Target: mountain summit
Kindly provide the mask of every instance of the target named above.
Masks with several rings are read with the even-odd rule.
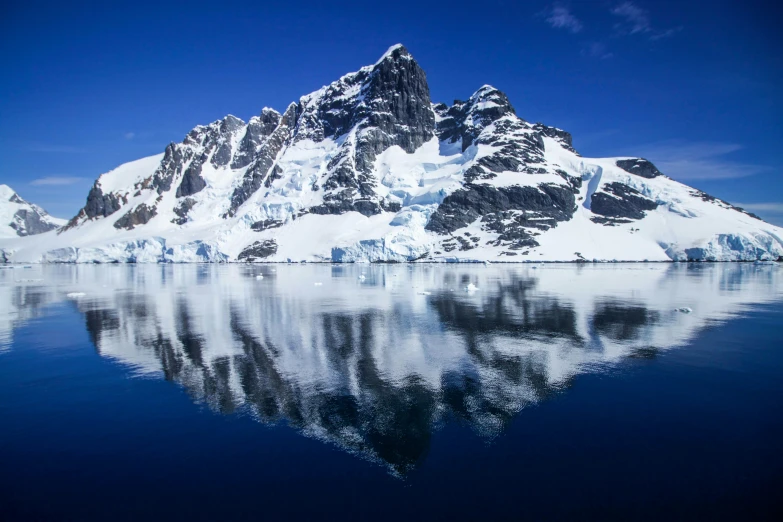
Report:
[[[394,45],[373,65],[366,66],[290,104],[282,114],[267,107],[247,122],[230,115],[189,132],[181,143],[171,143],[162,154],[134,161],[98,177],[83,207],[62,229],[36,237],[1,241],[4,256],[14,261],[33,262],[411,261],[750,260],[776,260],[783,256],[783,230],[725,202],[670,179],[644,158],[585,158],[576,153],[569,132],[519,118],[506,95],[490,85],[482,86],[465,101],[432,104],[425,72],[403,45]]]
[[[52,217],[43,209],[22,199],[10,186],[2,184],[0,188],[0,239],[7,238],[23,237],[42,233],[54,230],[65,224],[65,220]]]

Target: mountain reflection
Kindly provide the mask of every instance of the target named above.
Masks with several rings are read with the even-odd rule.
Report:
[[[776,265],[705,265],[494,266],[380,265],[223,266],[213,265],[45,266],[36,268],[42,282],[17,282],[5,270],[0,288],[4,311],[0,339],[12,337],[14,328],[30,318],[42,316],[50,305],[67,299],[77,307],[97,352],[131,367],[136,374],[159,375],[184,387],[193,399],[222,414],[245,410],[263,423],[288,423],[307,435],[327,441],[388,467],[393,473],[404,474],[426,458],[434,428],[445,421],[465,422],[486,438],[498,434],[521,409],[565,388],[577,374],[609,367],[627,357],[655,357],[660,351],[685,344],[711,322],[725,320],[749,306],[782,298],[781,271]],[[675,312],[678,307],[692,307],[692,315]],[[464,291],[469,283],[479,288],[474,292]]]

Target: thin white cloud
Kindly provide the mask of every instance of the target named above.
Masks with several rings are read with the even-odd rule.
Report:
[[[629,34],[645,33],[651,31],[649,15],[646,11],[635,4],[631,2],[624,2],[611,10],[611,13],[623,19],[625,24],[618,24],[617,28],[623,30]]]
[[[571,13],[568,7],[559,4],[555,4],[548,9],[546,13],[546,21],[554,28],[561,29],[559,28],[565,29],[573,33],[577,33],[582,30],[583,26],[582,22]]]
[[[763,212],[773,214],[783,214],[783,202],[765,202],[763,203],[738,203],[735,205],[747,210],[758,212]]]
[[[591,42],[584,47],[582,51],[582,55],[592,57],[590,58],[604,59],[613,58],[613,53],[609,52],[606,45],[600,42]]]
[[[768,166],[731,160],[726,156],[743,148],[741,144],[717,142],[662,142],[634,147],[630,149],[653,162],[662,173],[679,180],[722,179],[741,178],[767,172],[772,169]]]
[[[620,23],[615,24],[615,29],[618,33],[626,35],[642,34],[647,35],[650,40],[655,41],[671,37],[684,28],[682,26],[660,30],[653,27],[650,16],[648,11],[629,1],[625,1],[610,10],[611,13],[621,19]]]
[[[650,40],[655,41],[668,38],[683,30],[683,26],[677,26],[679,27],[672,28],[659,32],[654,33],[650,36]]]
[[[126,132],[124,135],[125,139],[130,140],[134,139],[136,135],[136,133],[134,132]]]
[[[36,179],[31,181],[29,185],[40,186],[61,186],[70,185],[82,182],[87,180],[87,178],[81,177],[59,177],[53,176],[51,177],[45,177]]]

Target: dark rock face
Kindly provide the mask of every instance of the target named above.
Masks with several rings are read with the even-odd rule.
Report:
[[[378,201],[371,199],[354,199],[357,193],[352,189],[344,189],[343,191],[327,194],[324,198],[324,204],[309,208],[309,213],[323,215],[330,214],[337,215],[352,211],[358,212],[368,217],[379,213],[383,211],[391,212],[395,212],[399,211],[401,207],[398,203],[388,202],[384,200]]]
[[[156,207],[149,207],[144,204],[142,204],[119,218],[113,225],[115,229],[121,229],[132,230],[137,225],[147,224],[157,213]]]
[[[201,175],[202,165],[205,158],[203,155],[202,157],[193,161],[185,171],[181,182],[176,192],[176,197],[178,198],[193,195],[206,188],[206,183]]]
[[[192,149],[178,146],[177,144],[171,143],[167,147],[160,165],[153,175],[151,180],[145,180],[138,188],[153,188],[160,194],[170,190],[174,179],[182,173],[185,164],[192,159],[193,153]]]
[[[274,228],[278,228],[284,225],[283,221],[269,219],[255,222],[251,225],[251,229],[255,231],[261,231]]]
[[[258,153],[245,174],[241,185],[236,188],[232,194],[230,209],[224,217],[233,216],[238,208],[253,194],[262,187],[275,163],[278,154],[290,138],[292,133],[295,128],[298,114],[298,108],[297,104],[291,104],[281,118],[279,124],[262,145]]]
[[[625,171],[648,179],[652,179],[663,174],[649,161],[640,157],[639,159],[634,159],[618,160],[616,163],[617,166]]]
[[[319,141],[326,137],[340,137],[355,127],[368,130],[367,140],[359,140],[356,155],[359,169],[368,164],[365,155],[380,152],[393,145],[398,145],[408,152],[412,152],[434,135],[434,121],[426,75],[418,64],[403,46],[396,46],[377,64],[342,78],[308,98],[303,99],[302,112],[297,133],[297,140],[307,138]]]
[[[171,222],[179,225],[185,224],[188,220],[188,214],[191,209],[195,206],[196,202],[193,198],[186,198],[179,202],[178,206],[174,208],[174,213],[179,217],[172,219]]]
[[[629,219],[608,217],[598,216],[593,216],[589,219],[595,223],[607,226],[615,226],[621,224],[626,224],[634,222]]]
[[[243,250],[238,256],[238,260],[251,262],[258,259],[263,259],[274,255],[277,251],[277,242],[273,239],[271,240],[259,241],[254,243]]]
[[[233,169],[243,168],[250,164],[258,152],[262,144],[272,133],[276,129],[280,122],[281,116],[277,111],[270,109],[264,109],[259,117],[251,118],[247,126],[245,134],[239,144],[238,149],[230,166]]]
[[[101,189],[96,182],[90,191],[84,209],[85,213],[88,218],[107,217],[121,208],[121,201],[116,195],[112,194],[104,195]]]
[[[410,154],[434,135],[435,124],[426,75],[423,70],[403,46],[399,46],[391,52],[389,56],[376,65],[362,91],[364,99],[352,113],[352,124],[358,124],[360,128],[368,129],[357,142],[356,162],[357,168],[360,172],[369,173],[376,155],[391,146],[397,145]]]
[[[572,191],[576,194],[578,194],[583,184],[582,178],[572,176],[564,171],[560,170],[556,170],[556,173],[572,186]]]
[[[50,231],[58,228],[58,226],[52,223],[44,221],[41,213],[24,209],[19,209],[14,215],[13,222],[9,225],[16,230],[19,236],[25,236],[38,234]],[[24,201],[17,197],[20,201]]]
[[[596,214],[612,218],[624,218],[636,220],[641,219],[645,217],[645,211],[657,209],[658,203],[645,197],[638,191],[624,184],[615,182],[604,185],[601,190],[593,194],[591,200],[591,211]]]
[[[495,245],[511,245],[511,249],[539,246],[533,237],[539,233],[530,230],[546,230],[557,225],[557,222],[570,220],[574,212],[575,202],[574,194],[569,187],[547,184],[542,184],[537,187],[521,186],[502,187],[498,188],[479,184],[472,184],[447,196],[432,216],[425,229],[441,234],[450,234],[481,218],[482,229],[499,233]],[[458,247],[463,251],[477,246],[475,242],[458,237],[454,239],[460,244],[448,244],[450,240],[443,242],[444,248],[447,252]]]

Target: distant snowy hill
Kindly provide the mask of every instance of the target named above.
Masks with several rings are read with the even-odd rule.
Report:
[[[448,105],[431,102],[425,73],[404,47],[396,44],[377,61],[291,103],[282,114],[267,108],[247,123],[233,116],[193,129],[180,144],[170,144],[163,154],[130,162],[97,178],[84,207],[63,229],[34,237],[0,240],[0,247],[8,260],[22,262],[410,261],[743,260],[776,260],[783,256],[783,230],[727,203],[666,177],[649,161],[639,158],[584,158],[574,150],[569,132],[519,118],[505,94],[490,86],[482,86],[467,100]]]
[[[66,224],[66,220],[55,218],[51,216],[44,210],[36,205],[27,202],[17,195],[15,191],[6,185],[0,185],[0,238],[13,238],[34,235],[54,230]]]

